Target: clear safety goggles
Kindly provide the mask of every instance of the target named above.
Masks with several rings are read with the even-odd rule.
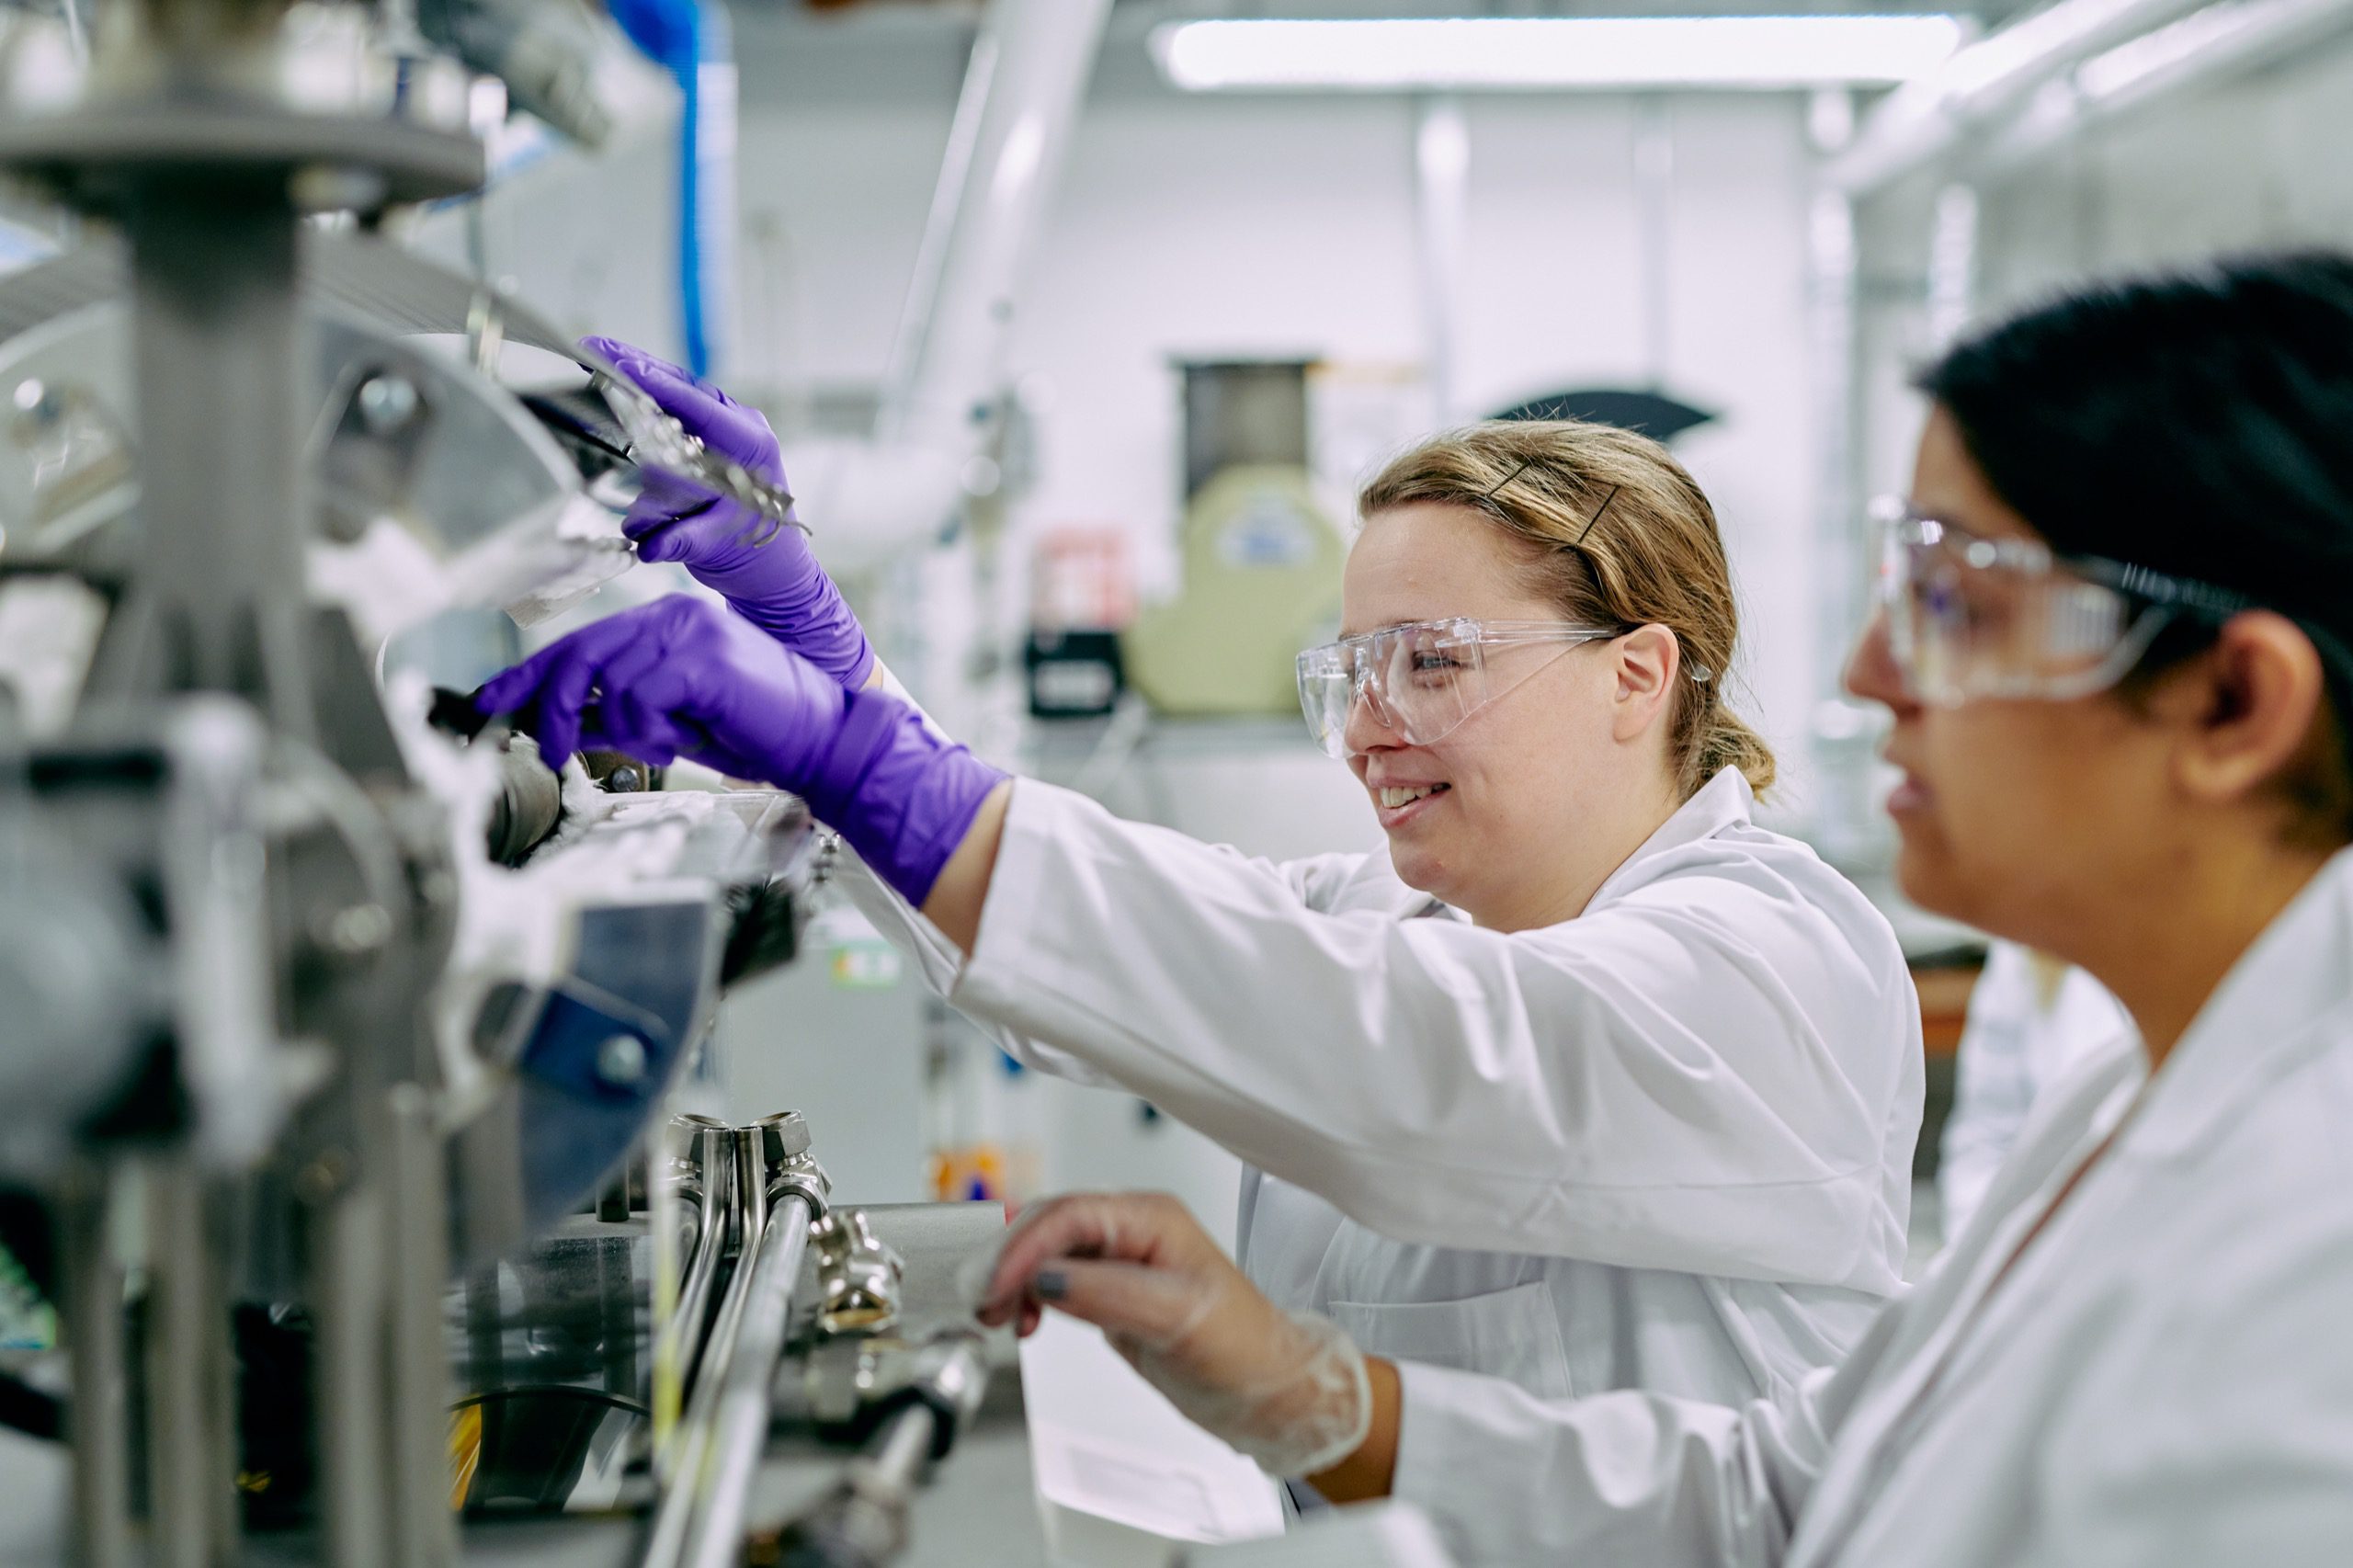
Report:
[[[1976,699],[2065,700],[2113,687],[2140,661],[2165,625],[2186,613],[2222,618],[2249,607],[2250,601],[2226,590],[2100,558],[2058,556],[2038,540],[1983,538],[1913,510],[1900,500],[1877,505],[1884,548],[1880,592],[1888,619],[1890,652],[1909,693],[1920,702],[1950,707]]]
[[[1354,705],[1362,700],[1381,727],[1414,746],[1432,744],[1577,645],[1619,635],[1619,631],[1555,621],[1502,621],[1461,618],[1390,627],[1307,650],[1297,656],[1297,676],[1302,707],[1311,733],[1325,754],[1342,760],[1349,755],[1345,732]]]

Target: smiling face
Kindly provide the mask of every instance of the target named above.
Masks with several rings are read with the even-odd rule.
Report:
[[[1675,656],[1673,634],[1654,629],[1569,648],[1553,642],[1491,650],[1487,665],[1504,694],[1428,744],[1415,744],[1384,724],[1370,704],[1359,699],[1347,714],[1348,764],[1370,795],[1401,878],[1492,926],[1516,930],[1575,915],[1596,887],[1679,803],[1666,759],[1666,709]],[[1465,506],[1417,502],[1372,514],[1349,555],[1344,584],[1344,632],[1354,634],[1403,624],[1462,617],[1502,621],[1565,621],[1562,607],[1532,587],[1518,544],[1492,521]]]
[[[1904,775],[1887,804],[1902,836],[1897,874],[1904,893],[1923,906],[2069,957],[2077,932],[2103,918],[2127,874],[2162,889],[2165,843],[2179,812],[2168,794],[2167,733],[2111,691],[2071,700],[1976,699],[1950,708],[1924,706],[1906,693],[1889,653],[1884,618],[1875,618],[1852,657],[1846,680],[1851,693],[1886,706],[1894,720],[1885,756]],[[2028,523],[1995,493],[1966,450],[1958,425],[1940,408],[1933,412],[1921,440],[1910,498],[1915,510],[1987,540],[2040,538]]]

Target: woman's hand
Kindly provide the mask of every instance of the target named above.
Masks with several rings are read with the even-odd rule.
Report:
[[[1374,1412],[1364,1357],[1336,1324],[1322,1317],[1283,1312],[1260,1293],[1173,1198],[1142,1194],[1056,1198],[1026,1210],[1007,1237],[979,1313],[984,1324],[1016,1322],[1024,1335],[1034,1330],[1045,1302],[1103,1328],[1110,1344],[1183,1414],[1279,1476],[1305,1476],[1331,1469],[1364,1447]]]
[[[483,687],[473,700],[487,715],[515,714],[555,767],[581,745],[607,747],[660,766],[683,756],[735,778],[763,780],[802,796],[817,818],[838,831],[873,870],[912,903],[922,905],[1006,776],[928,729],[913,708],[881,691],[846,691],[829,676],[729,612],[693,597],[674,596],[610,617],[571,633]],[[959,881],[986,883],[984,868],[963,873]]]
[[[741,615],[851,690],[869,685],[876,668],[874,653],[858,622],[797,528],[785,528],[762,543],[753,544],[756,518],[744,508],[685,480],[648,470],[642,492],[622,524],[644,562],[680,562],[697,579],[726,597]],[[781,487],[784,483],[779,445],[765,417],[680,368],[617,339],[588,336],[582,345],[620,369],[685,429],[707,447]]]

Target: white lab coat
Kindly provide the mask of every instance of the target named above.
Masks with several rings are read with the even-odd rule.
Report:
[[[1796,1392],[1736,1409],[1626,1393],[1557,1403],[1441,1369],[1404,1368],[1397,1493],[1434,1511],[1466,1564],[1643,1564],[1647,1568],[2175,1568],[2240,1562],[2282,1568],[2353,1564],[2353,855],[2340,856],[2243,958],[2143,1091],[2138,1043],[2122,1040],[2044,1096],[1977,1216],[1916,1290],[1885,1312],[1842,1369],[1812,1374]],[[2063,1184],[2122,1119],[2117,1141],[2022,1255],[2017,1250]]]
[[[1955,1100],[1942,1132],[1937,1175],[1943,1234],[1956,1237],[1978,1208],[2041,1091],[2066,1076],[2075,1065],[2131,1032],[2131,1021],[2113,995],[2084,971],[1998,939],[1990,945],[1985,964],[1969,999],[1966,1025],[1957,1051]]]
[[[1923,1076],[1917,1003],[1892,929],[1859,892],[1798,843],[1754,826],[1746,781],[1728,769],[1709,783],[1608,880],[1578,919],[1511,936],[1475,928],[1397,880],[1385,853],[1276,865],[1114,817],[1080,795],[1017,781],[972,960],[870,877],[852,880],[868,915],[917,957],[934,984],[1035,1068],[1127,1088],[1250,1161],[1240,1250],[1248,1271],[1282,1302],[1328,1312],[1373,1351],[1498,1375],[1541,1395],[1637,1386],[1730,1401],[1781,1390],[1847,1349],[1900,1278]]]

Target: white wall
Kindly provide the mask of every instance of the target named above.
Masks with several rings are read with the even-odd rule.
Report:
[[[1115,524],[1134,529],[1147,593],[1171,588],[1180,488],[1177,357],[1311,355],[1347,364],[1417,365],[1425,352],[1413,215],[1413,105],[1399,97],[1192,97],[1130,87],[1095,94],[1013,330],[1011,369],[1043,394],[1038,486],[1017,511],[1016,525]],[[1723,414],[1681,448],[1723,514],[1748,616],[1747,681],[1768,733],[1794,754],[1814,694],[1806,551],[1813,491],[1802,238],[1806,167],[1800,104],[1785,96],[1682,97],[1668,104],[1675,165],[1667,264],[1667,388]],[[1632,172],[1638,104],[1627,97],[1472,99],[1467,266],[1458,375],[1465,404],[1490,408],[1565,384],[1644,383],[1643,257]],[[742,163],[745,338],[737,363],[784,384],[871,380],[883,364],[949,119],[945,94],[938,102],[762,101],[747,63]]]

